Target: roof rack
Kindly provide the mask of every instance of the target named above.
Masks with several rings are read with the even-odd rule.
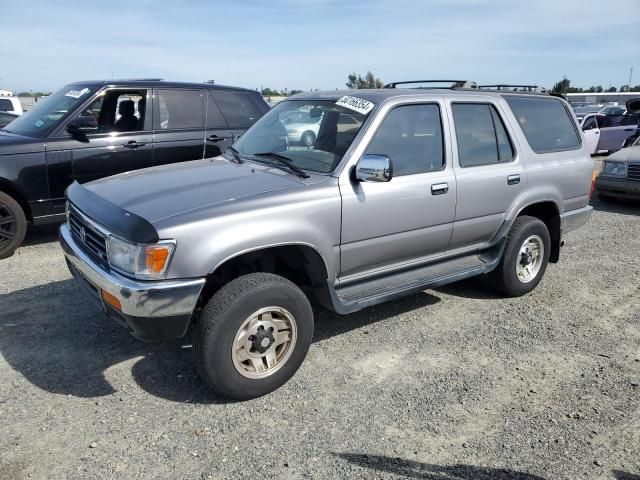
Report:
[[[497,84],[493,85],[481,85],[478,87],[479,89],[502,90],[508,90],[513,92],[532,93],[548,93],[546,88],[536,85],[509,84]]]
[[[406,81],[394,82],[386,84],[383,88],[397,88],[398,85],[413,84],[420,84],[427,83],[425,84],[438,83],[448,83],[451,85],[448,87],[439,86],[417,87],[419,88],[423,88],[440,89],[444,88],[451,89],[458,89],[462,88],[471,89],[477,89],[478,87],[477,83],[472,81],[466,80],[418,80],[414,81]]]
[[[125,79],[120,80],[122,81],[161,81],[164,79],[160,78],[129,78]]]

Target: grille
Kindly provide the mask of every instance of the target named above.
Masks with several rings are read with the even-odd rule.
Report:
[[[72,208],[69,208],[69,227],[75,240],[89,253],[96,258],[105,262],[107,261],[106,244],[106,237],[91,225]]]
[[[629,163],[627,173],[627,179],[631,181],[636,181],[640,182],[640,162],[631,162],[633,163]]]

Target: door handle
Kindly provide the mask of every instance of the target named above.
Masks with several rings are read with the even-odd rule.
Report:
[[[518,174],[508,175],[508,185],[512,185],[519,184],[520,182],[520,175]]]
[[[623,130],[627,132],[630,131],[634,131],[634,129],[632,128],[627,128],[629,129],[625,129]]]
[[[593,133],[596,135],[600,135],[598,134],[601,132],[597,131]]]
[[[209,135],[211,136],[207,137],[207,141],[213,142],[216,143],[226,139],[228,137],[223,137],[215,135]]]
[[[136,141],[130,141],[125,144],[121,145],[124,147],[132,149],[138,148],[147,145],[144,143],[140,143]]]
[[[444,194],[448,192],[448,184],[446,183],[441,183],[437,184],[433,184],[431,187],[431,191],[432,195],[440,195]]]

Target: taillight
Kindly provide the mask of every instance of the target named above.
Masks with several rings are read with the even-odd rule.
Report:
[[[589,196],[590,198],[593,194],[595,189],[595,183],[597,175],[596,171],[594,170],[592,174],[592,179],[589,192]]]

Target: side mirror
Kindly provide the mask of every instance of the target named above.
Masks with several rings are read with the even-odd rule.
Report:
[[[70,121],[66,127],[66,131],[74,138],[83,142],[88,142],[87,134],[96,133],[98,129],[98,121],[96,116],[80,116]]]
[[[364,154],[357,163],[355,169],[355,177],[356,181],[369,182],[387,182],[391,180],[393,175],[393,170],[391,160],[384,155]]]

